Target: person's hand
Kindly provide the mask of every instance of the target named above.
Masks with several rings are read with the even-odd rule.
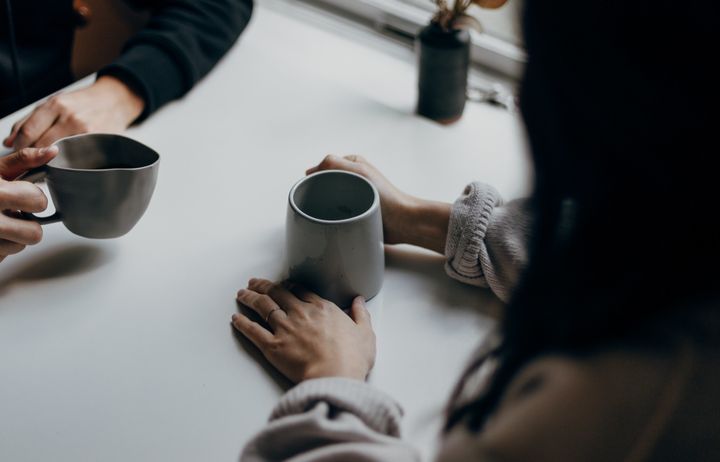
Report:
[[[258,347],[269,362],[294,383],[315,378],[330,377],[343,377],[364,380],[372,367],[375,359],[375,337],[363,298],[358,296],[353,302],[349,316],[334,304],[298,286],[278,284],[262,279],[250,279],[247,289],[240,290],[237,295],[237,302],[255,311],[269,326],[270,330],[241,313],[232,316],[232,325]]]
[[[406,243],[420,246],[440,253],[444,253],[451,208],[450,204],[432,201],[423,200],[405,193],[396,187],[375,167],[362,157],[357,155],[352,155],[341,157],[334,155],[328,155],[317,165],[307,170],[306,175],[325,170],[342,170],[352,172],[363,176],[373,183],[380,194],[384,239],[387,244],[397,244]]]
[[[399,190],[376,168],[360,155],[351,155],[343,157],[334,155],[328,155],[317,165],[305,171],[307,175],[324,170],[342,170],[356,173],[370,180],[375,186],[380,194],[381,207],[383,219],[384,237],[386,244],[406,243],[405,232],[408,225],[407,215],[416,203],[417,199]]]
[[[39,106],[29,115],[14,125],[9,136],[4,141],[4,146],[19,149],[30,146],[45,147],[64,137],[78,134],[95,132],[118,133],[123,131],[141,114],[144,107],[144,101],[122,82],[112,76],[102,76],[90,87],[67,93],[55,95]]]
[[[39,188],[31,183],[23,181],[12,181],[21,174],[30,169],[46,164],[57,154],[57,147],[54,146],[42,149],[26,148],[10,155],[0,158],[0,212],[0,262],[8,256],[22,251],[26,246],[38,243],[42,237],[42,228],[38,223],[21,219],[19,211],[35,213],[44,211],[47,207],[47,198]]]

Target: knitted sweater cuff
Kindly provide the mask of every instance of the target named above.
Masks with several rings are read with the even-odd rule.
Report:
[[[475,182],[466,187],[461,197],[457,199],[452,208],[445,251],[447,261],[445,267],[448,275],[462,282],[478,286],[487,286],[479,258],[485,246],[484,240],[490,220],[494,208],[502,205],[502,199],[496,189],[489,185],[483,183]]]
[[[270,421],[276,420],[289,415],[299,414],[307,411],[320,402],[324,402],[341,411],[348,412],[358,417],[372,430],[394,437],[400,437],[400,425],[403,414],[402,407],[388,395],[379,391],[362,381],[344,378],[322,378],[305,381],[288,391],[280,400],[271,414]]]

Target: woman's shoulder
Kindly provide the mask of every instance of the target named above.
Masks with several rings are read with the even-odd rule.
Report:
[[[483,456],[490,460],[577,461],[638,460],[664,460],[655,455],[658,447],[667,446],[684,453],[676,434],[695,421],[686,412],[696,406],[698,386],[709,377],[698,373],[697,368],[711,359],[706,352],[681,343],[677,348],[659,349],[616,346],[579,357],[560,355],[546,355],[529,363],[510,384],[496,411],[480,434],[450,437],[443,453],[452,454],[460,441],[477,456]],[[705,399],[717,401],[712,406],[715,410],[720,402],[708,388]],[[720,419],[708,414],[703,423],[707,425],[709,419],[715,420],[715,429]],[[720,375],[713,371],[716,383]]]

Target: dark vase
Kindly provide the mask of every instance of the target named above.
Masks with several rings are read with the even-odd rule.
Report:
[[[470,36],[467,30],[446,30],[436,23],[432,22],[419,32],[416,42],[416,49],[418,56],[419,77],[418,82],[418,96],[417,113],[428,118],[444,124],[449,124],[458,120],[462,115],[466,100],[467,80],[470,58]]]

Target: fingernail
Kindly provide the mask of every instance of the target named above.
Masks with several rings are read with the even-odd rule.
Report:
[[[245,289],[240,289],[237,294],[238,299],[239,298],[243,296],[246,292]]]
[[[231,318],[233,322],[235,322],[238,316],[237,314],[233,314]]]
[[[56,153],[58,149],[57,146],[53,145],[46,147],[39,150],[39,153],[42,155],[53,153]]]
[[[251,278],[248,282],[248,286],[254,285],[257,281],[257,278]]]

